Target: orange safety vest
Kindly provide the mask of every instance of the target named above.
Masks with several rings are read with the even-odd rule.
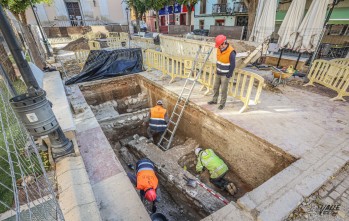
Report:
[[[152,130],[158,132],[162,132],[166,130],[167,124],[165,120],[166,111],[167,111],[166,109],[159,105],[158,105],[150,109],[150,120],[149,125],[151,129]]]
[[[137,189],[146,191],[147,189],[152,188],[155,190],[158,186],[158,179],[156,176],[154,171],[152,170],[142,170],[137,173]]]
[[[221,75],[225,75],[229,73],[230,65],[230,55],[234,50],[234,48],[233,47],[229,45],[222,53],[218,47],[217,52],[217,61],[216,66],[217,70],[217,74]]]

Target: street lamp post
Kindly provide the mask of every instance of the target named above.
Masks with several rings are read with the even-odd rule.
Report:
[[[128,45],[130,49],[130,42],[131,36],[130,29],[129,18],[129,14],[130,10],[128,6],[124,9],[126,10],[127,22],[128,30],[127,28],[128,32]]]
[[[48,58],[52,56],[51,52],[49,48],[48,42],[43,32],[42,27],[40,21],[36,12],[36,6],[32,4],[31,0],[30,3],[30,4],[36,21],[39,28],[40,33],[43,39],[43,43],[44,43]]]

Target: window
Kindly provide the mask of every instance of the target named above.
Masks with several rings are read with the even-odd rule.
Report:
[[[206,14],[206,0],[201,0],[200,7],[200,14]]]
[[[203,30],[204,28],[204,20],[200,20],[199,23],[199,29]]]
[[[221,20],[215,20],[215,26],[224,26],[225,22],[225,20],[223,19],[219,19]]]

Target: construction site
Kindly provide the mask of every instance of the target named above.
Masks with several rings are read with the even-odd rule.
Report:
[[[232,76],[228,78],[228,97],[222,109],[217,102],[210,103],[214,94],[214,83],[217,76],[217,49],[215,48],[216,38],[192,35],[132,35],[114,26],[92,26],[79,32],[77,27],[45,28],[52,56],[45,60],[45,73],[31,63],[28,67],[23,66],[24,56],[16,56],[10,47],[19,43],[7,41],[8,35],[3,33],[23,80],[13,80],[1,59],[0,220],[236,220],[259,221],[287,220],[349,220],[349,58],[322,60],[316,58],[309,67],[302,60],[298,73],[308,73],[295,75],[294,72],[284,72],[266,65],[255,66],[256,62],[265,62],[268,58],[268,42],[261,42],[228,39],[226,42],[236,50],[236,64]],[[212,183],[210,171],[198,172],[199,160],[195,148],[211,149],[229,168],[224,177],[236,190],[232,193]],[[159,182],[156,205],[146,200],[128,175],[138,173],[138,161],[147,157],[153,164]],[[149,136],[149,121],[151,122],[152,107],[160,105],[167,110],[168,120],[164,132],[152,137]],[[29,67],[34,78],[23,75],[22,70]],[[285,66],[293,65],[292,61],[280,58]],[[23,59],[20,66],[16,59]],[[35,81],[30,88],[29,83]]]

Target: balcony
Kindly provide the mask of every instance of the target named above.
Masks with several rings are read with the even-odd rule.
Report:
[[[236,14],[247,14],[248,12],[247,8],[243,2],[234,2],[233,5],[233,13]]]
[[[243,2],[234,2],[231,4],[213,4],[212,7],[212,15],[235,15],[235,14],[239,15],[243,14],[247,14],[247,8]]]
[[[231,8],[229,8],[227,4],[213,4],[212,11],[213,16],[214,14],[216,15],[220,14],[218,15],[227,14],[231,14],[231,10],[232,12]]]

